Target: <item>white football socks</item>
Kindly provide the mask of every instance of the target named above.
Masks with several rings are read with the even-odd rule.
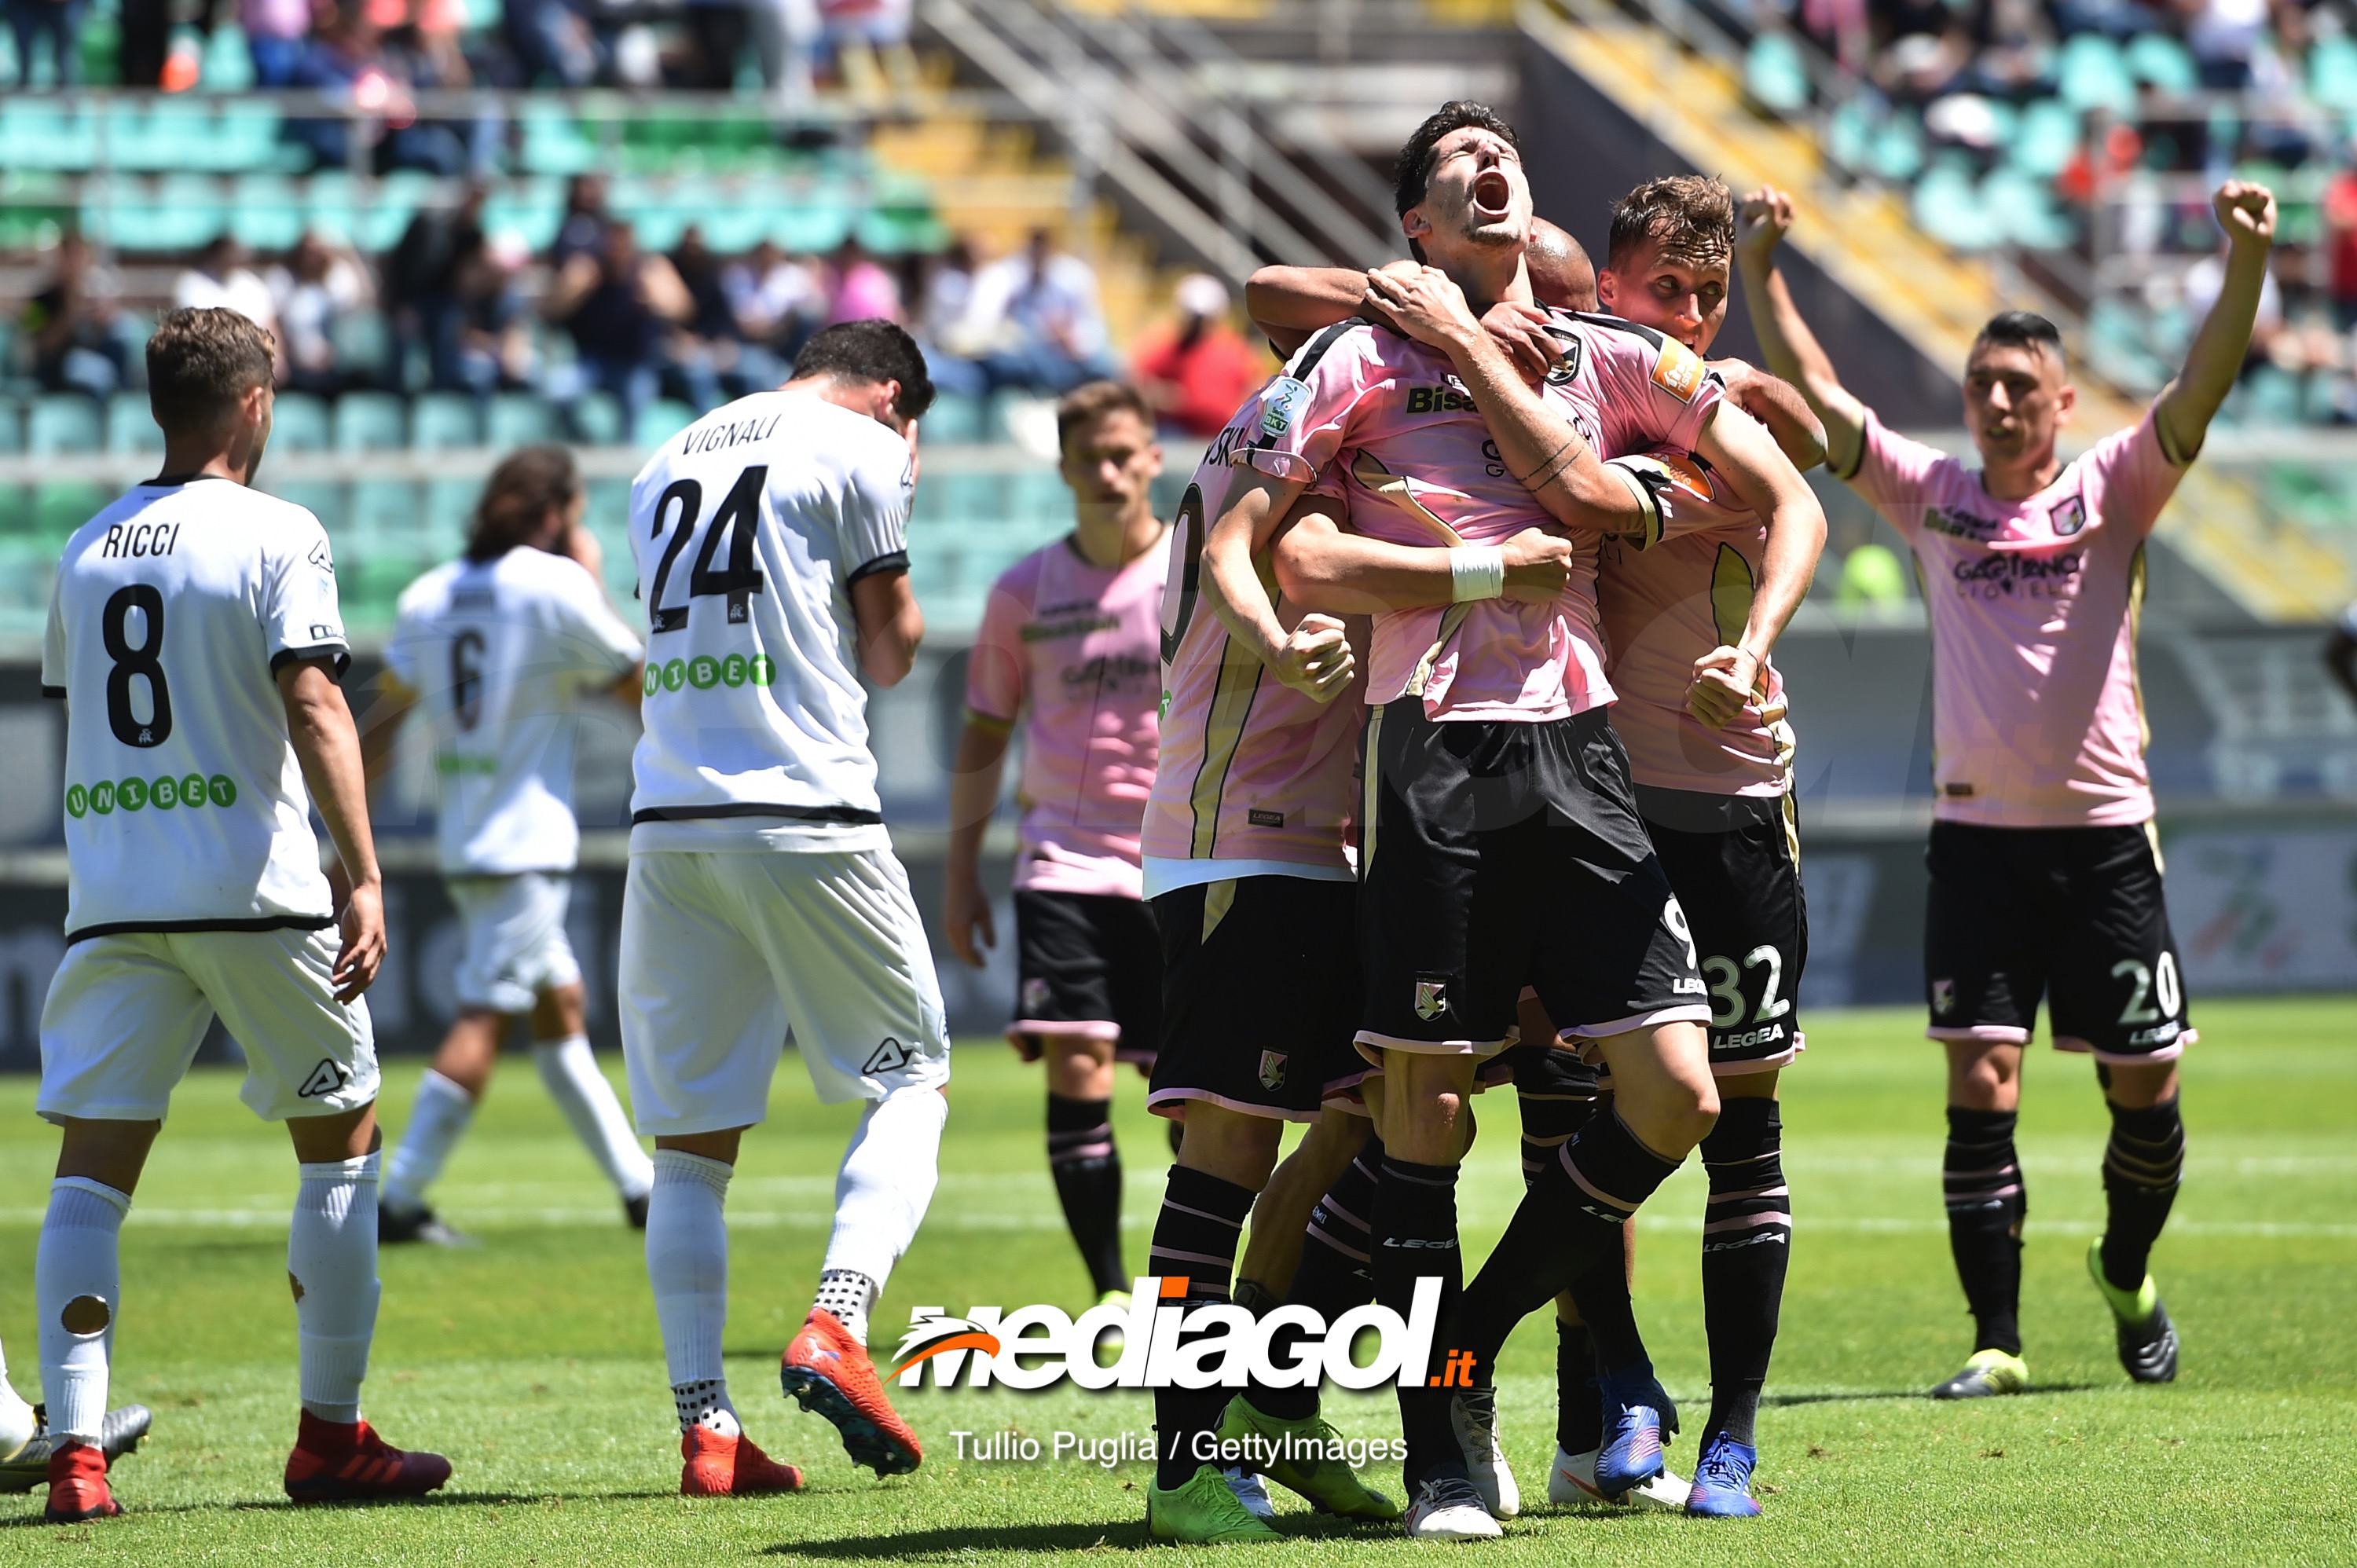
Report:
[[[61,1443],[100,1444],[107,1400],[112,1334],[119,1302],[119,1230],[132,1203],[129,1196],[90,1178],[57,1177],[36,1252],[36,1290],[40,1358],[50,1430]]]
[[[866,1340],[867,1313],[921,1222],[938,1181],[938,1153],[947,1104],[938,1090],[902,1090],[866,1107],[848,1146],[836,1182],[834,1223],[823,1262],[818,1305],[833,1312],[863,1344]],[[858,1284],[841,1281],[831,1293],[828,1284],[838,1274],[856,1276]]]
[[[428,1068],[420,1080],[410,1122],[384,1166],[382,1204],[396,1214],[413,1215],[425,1208],[425,1190],[439,1177],[447,1158],[470,1124],[475,1107],[473,1099],[461,1085]]]
[[[544,1085],[576,1135],[623,1197],[631,1199],[648,1194],[653,1182],[653,1171],[608,1080],[600,1073],[587,1037],[578,1035],[558,1041],[534,1041],[532,1053]]]
[[[667,1368],[683,1428],[702,1423],[725,1435],[735,1435],[736,1417],[726,1391],[721,1348],[726,1311],[728,1246],[723,1207],[733,1168],[725,1163],[680,1151],[658,1148],[654,1154],[646,1239],[646,1260],[664,1345]],[[726,1412],[725,1427],[714,1412]]]
[[[0,1459],[13,1457],[36,1433],[39,1423],[33,1407],[22,1399],[6,1379],[5,1353],[0,1353]]]
[[[304,1408],[323,1421],[349,1424],[361,1419],[360,1390],[366,1372],[381,1294],[377,1276],[379,1155],[353,1159],[298,1165],[301,1178],[290,1228],[287,1265],[297,1312],[300,1397]]]

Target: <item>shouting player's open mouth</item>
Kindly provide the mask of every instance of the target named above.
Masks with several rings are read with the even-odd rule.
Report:
[[[1510,218],[1512,195],[1512,183],[1501,168],[1491,167],[1478,174],[1473,181],[1470,193],[1472,209],[1477,220],[1484,226],[1506,221]]]

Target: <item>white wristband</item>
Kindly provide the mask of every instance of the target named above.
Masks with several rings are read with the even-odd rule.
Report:
[[[1453,601],[1463,602],[1498,598],[1503,594],[1505,568],[1501,546],[1453,546],[1449,551]]]

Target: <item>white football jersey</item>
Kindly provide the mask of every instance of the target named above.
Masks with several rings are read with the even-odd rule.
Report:
[[[403,593],[386,660],[395,677],[414,693],[436,746],[440,866],[453,875],[568,871],[576,864],[579,832],[573,811],[574,757],[579,696],[612,687],[642,656],[640,640],[611,609],[598,583],[576,560],[522,546],[488,563],[454,562],[427,573]]]
[[[634,755],[633,849],[787,848],[852,849],[886,844],[857,662],[851,585],[866,574],[906,566],[906,525],[915,482],[908,443],[878,422],[801,391],[752,394],[709,413],[664,445],[634,481],[630,528],[648,632],[643,736]]]
[[[69,940],[122,931],[317,929],[331,923],[331,898],[274,671],[291,660],[329,656],[339,672],[350,660],[328,537],[309,510],[226,479],[136,486],[70,537],[56,576],[43,652],[43,691],[69,703],[65,805],[70,872]]]

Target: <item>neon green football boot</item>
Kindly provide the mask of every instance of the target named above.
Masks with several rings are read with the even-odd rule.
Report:
[[[1961,1371],[1932,1391],[1931,1398],[1945,1400],[1971,1399],[2018,1393],[2027,1387],[2029,1372],[2021,1358],[1990,1348],[1975,1352]]]
[[[1246,1509],[1219,1468],[1202,1464],[1184,1486],[1167,1491],[1150,1483],[1147,1494],[1147,1522],[1153,1538],[1180,1544],[1225,1544],[1283,1540],[1281,1533]]]
[[[1289,1422],[1272,1417],[1253,1407],[1241,1394],[1229,1402],[1217,1432],[1223,1443],[1255,1436],[1279,1455],[1257,1466],[1265,1476],[1306,1498],[1319,1510],[1344,1517],[1385,1521],[1398,1520],[1401,1510],[1391,1500],[1363,1485],[1343,1458],[1326,1455],[1339,1453],[1343,1442],[1338,1431],[1318,1414]]]
[[[2115,1317],[2116,1349],[2122,1365],[2133,1380],[2142,1383],[2173,1382],[2178,1371],[2179,1341],[2174,1326],[2159,1298],[2157,1283],[2148,1272],[2135,1293],[2124,1291],[2112,1284],[2103,1273],[2101,1236],[2092,1240],[2087,1256],[2088,1272]]]

